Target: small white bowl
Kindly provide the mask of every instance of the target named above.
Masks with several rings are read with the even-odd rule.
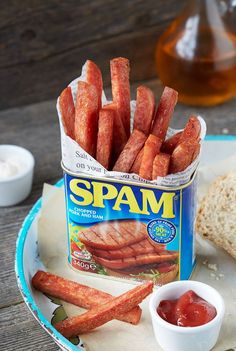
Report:
[[[27,150],[21,147],[13,145],[0,145],[0,160],[7,163],[9,159],[17,165],[17,171],[11,175],[10,175],[5,178],[0,177],[0,206],[11,206],[21,202],[29,195],[32,187],[33,175],[35,161],[33,155]]]
[[[155,337],[157,341],[164,351],[207,351],[211,350],[217,341],[222,323],[225,309],[224,302],[220,294],[215,289],[208,285],[197,281],[177,281],[165,285],[159,288],[152,294],[149,305]],[[213,320],[201,326],[195,327],[183,327],[174,325],[167,322],[159,316],[156,310],[159,304],[163,300],[171,300],[179,298],[184,293],[189,290],[192,290],[203,299],[210,303],[216,308],[217,314]]]

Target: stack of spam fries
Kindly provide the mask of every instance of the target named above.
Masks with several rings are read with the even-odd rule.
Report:
[[[166,86],[156,108],[154,93],[147,87],[142,85],[137,88],[136,107],[134,117],[134,128],[130,134],[130,88],[129,77],[130,67],[128,59],[120,57],[112,59],[110,63],[112,92],[113,101],[106,105],[102,106],[102,94],[103,84],[101,71],[93,61],[86,61],[86,81],[78,81],[76,100],[74,105],[71,89],[69,86],[62,92],[59,98],[59,105],[61,113],[63,126],[66,134],[77,142],[82,148],[99,162],[105,169],[121,172],[138,174],[142,178],[151,180],[171,174],[183,171],[195,160],[200,151],[200,136],[201,126],[197,117],[191,115],[183,131],[176,134],[166,141],[166,135],[178,97],[178,92]]]
[[[111,295],[102,291],[74,282],[52,274],[42,271],[38,271],[32,279],[32,285],[38,290],[49,295],[83,308],[88,309],[89,311],[74,317],[66,319],[64,321],[56,323],[55,328],[64,336],[68,338],[76,336],[90,331],[114,319],[133,324],[135,325],[139,323],[141,316],[141,308],[137,305],[153,291],[153,282],[148,282],[144,283],[117,297]]]

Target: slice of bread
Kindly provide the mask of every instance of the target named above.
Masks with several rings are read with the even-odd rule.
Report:
[[[236,259],[236,170],[226,175],[217,178],[211,185],[206,196],[201,201],[197,216],[196,227],[197,232],[205,238],[211,241],[225,250]]]

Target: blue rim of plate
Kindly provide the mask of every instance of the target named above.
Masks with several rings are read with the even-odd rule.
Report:
[[[82,349],[74,345],[59,333],[44,316],[39,309],[32,296],[26,282],[24,274],[23,261],[23,254],[25,241],[29,230],[36,216],[39,212],[41,208],[42,204],[42,198],[40,198],[34,205],[26,217],[19,232],[16,244],[15,265],[15,271],[17,279],[18,286],[24,300],[27,306],[33,315],[36,319],[41,325],[55,340],[59,346],[62,346],[65,350],[70,351],[82,351]],[[209,135],[204,139],[207,141],[236,141],[236,135]],[[54,186],[63,187],[64,181],[62,177]]]
[[[42,204],[42,198],[40,198],[34,205],[25,219],[19,232],[16,244],[15,267],[15,271],[17,279],[17,283],[23,298],[27,306],[35,318],[40,324],[55,340],[59,346],[62,346],[65,350],[70,351],[82,351],[82,349],[73,345],[73,344],[59,333],[44,316],[39,309],[31,294],[26,282],[24,274],[23,261],[23,254],[25,241],[29,230],[36,216],[39,212],[41,208]],[[62,187],[64,183],[64,179],[61,179],[54,185],[58,187]]]
[[[207,141],[236,141],[236,135],[207,135],[204,140]]]

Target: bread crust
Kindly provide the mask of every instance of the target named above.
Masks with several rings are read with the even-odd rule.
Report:
[[[211,241],[217,246],[222,248],[229,253],[232,257],[236,259],[236,171],[235,171],[223,176],[218,177],[211,185],[206,196],[202,200],[197,214],[196,225],[196,230],[202,237]]]

